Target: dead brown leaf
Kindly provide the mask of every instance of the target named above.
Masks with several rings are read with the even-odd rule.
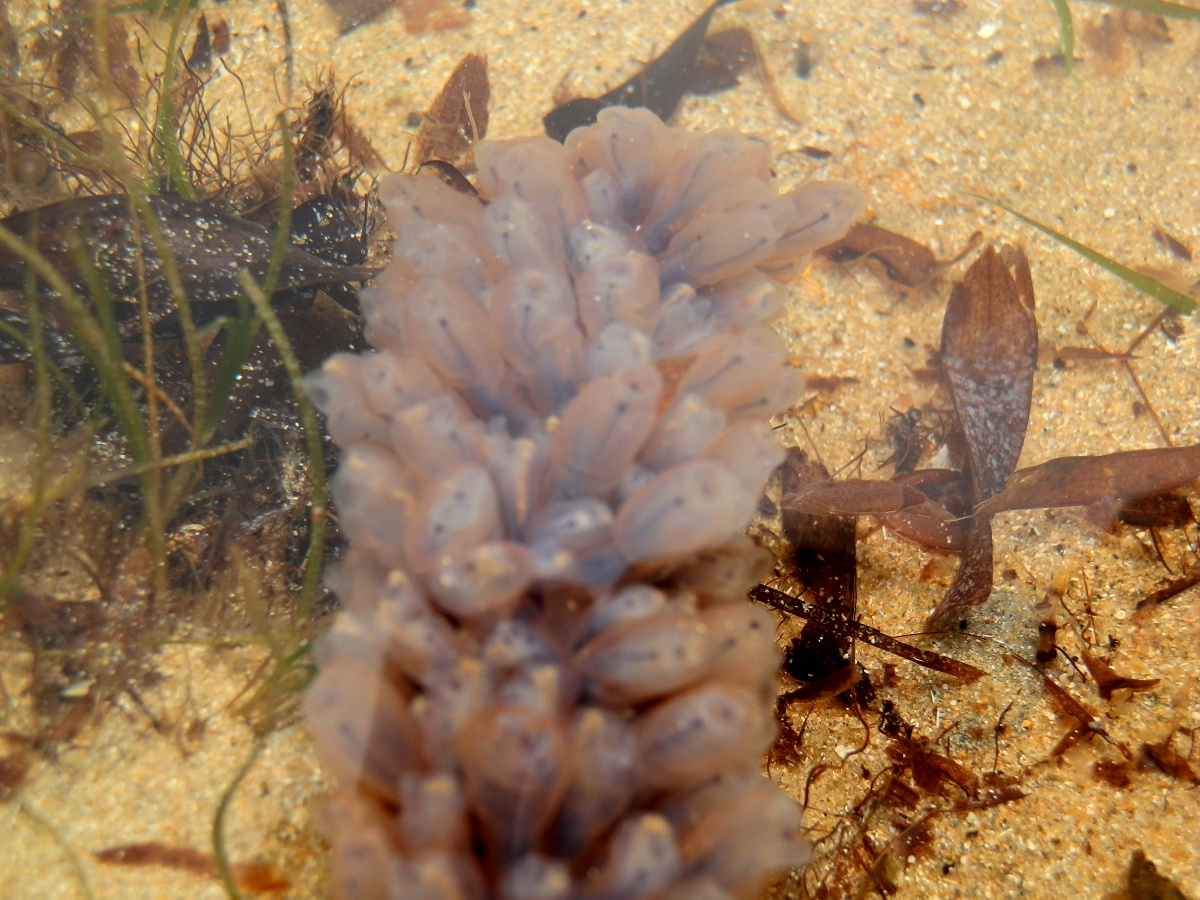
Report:
[[[1029,417],[1038,340],[1033,287],[1027,259],[1021,250],[1007,245],[998,253],[989,245],[953,289],[943,321],[941,353],[942,368],[967,447],[973,502],[979,503],[1002,491],[1020,456]],[[950,586],[931,618],[938,619],[957,608],[982,604],[990,596],[992,584],[992,544],[989,518],[975,518],[967,535],[963,559]]]
[[[1157,743],[1148,743],[1143,746],[1143,750],[1150,759],[1165,773],[1180,781],[1195,785],[1200,784],[1200,777],[1190,765],[1187,759],[1171,747],[1174,731],[1162,741]]]
[[[965,548],[971,520],[965,517],[970,507],[969,492],[962,472],[945,469],[923,469],[897,475],[893,481],[919,490],[926,498],[920,505],[907,509],[881,514],[878,518],[883,525],[901,537],[928,551],[942,553],[962,553]]]
[[[478,54],[467,54],[458,64],[425,114],[417,136],[415,158],[416,163],[420,164],[432,159],[445,161],[465,172],[474,171],[474,144],[486,136],[489,118],[490,83],[488,78],[486,57]]]
[[[947,260],[938,259],[928,247],[912,239],[870,223],[860,223],[853,226],[841,240],[818,251],[825,258],[838,263],[851,262],[865,257],[873,260],[881,265],[888,280],[905,287],[916,288],[925,286],[945,267],[954,263],[977,245],[981,234],[974,234],[965,248],[954,258]]]
[[[1176,488],[1200,477],[1200,444],[1185,447],[1127,451],[1097,456],[1063,457],[1017,471],[1004,490],[976,507],[976,515],[990,515],[1007,510],[1084,506],[1156,495]]]
[[[783,496],[781,503],[782,510],[821,516],[856,516],[877,515],[912,509],[923,505],[928,498],[915,489],[896,482],[859,479],[849,479],[825,484],[806,484]]]
[[[1123,689],[1134,691],[1148,690],[1154,687],[1159,683],[1160,679],[1137,679],[1119,675],[1104,661],[1082,648],[1081,653],[1083,661],[1095,680],[1099,692],[1104,699],[1111,701],[1115,690]]]
[[[1020,456],[1029,417],[1038,340],[1033,288],[1027,259],[1021,249],[1005,246],[999,254],[989,245],[953,289],[943,321],[942,344],[942,365],[962,430],[966,436],[976,503],[1002,491]]]
[[[1191,262],[1193,258],[1193,252],[1192,248],[1176,237],[1162,228],[1157,227],[1152,230],[1152,236],[1162,248],[1177,259],[1187,262]]]
[[[1188,900],[1180,889],[1169,879],[1159,874],[1154,863],[1148,859],[1144,851],[1139,849],[1133,853],[1128,874],[1128,900]]]

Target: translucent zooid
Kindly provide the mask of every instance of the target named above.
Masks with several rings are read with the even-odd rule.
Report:
[[[363,300],[373,353],[335,357],[309,383],[343,452],[333,491],[351,548],[330,581],[345,607],[318,650],[322,668],[305,701],[307,723],[339,789],[326,805],[335,894],[343,900],[717,900],[752,896],[771,871],[806,862],[798,807],[762,776],[758,761],[772,738],[777,657],[772,616],[744,600],[764,567],[763,554],[741,535],[781,454],[764,422],[794,398],[798,382],[769,323],[787,298],[783,284],[818,247],[838,239],[863,209],[857,189],[828,181],[780,193],[771,179],[767,141],[726,130],[700,136],[668,128],[645,110],[609,109],[560,145],[542,138],[484,143],[477,152],[479,200],[461,195],[430,176],[391,176],[379,191],[398,238],[392,262]]]

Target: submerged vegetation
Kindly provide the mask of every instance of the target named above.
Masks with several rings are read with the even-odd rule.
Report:
[[[0,800],[34,820],[54,811],[21,806],[27,782],[75,751],[115,712],[170,746],[180,761],[212,751],[211,724],[228,712],[250,730],[234,765],[222,768],[203,834],[186,848],[145,833],[72,849],[107,866],[156,866],[222,882],[228,894],[306,889],[287,862],[318,838],[276,847],[265,860],[227,851],[232,811],[262,794],[251,775],[295,716],[298,697],[317,669],[309,649],[334,601],[321,585],[322,564],[342,550],[335,510],[326,510],[324,475],[336,460],[303,393],[301,375],[335,350],[363,347],[356,289],[379,266],[382,228],[371,179],[387,167],[351,118],[364,115],[344,83],[315,73],[289,106],[229,110],[239,92],[212,99],[213,73],[236,82],[225,8],[151,3],[102,8],[71,0],[44,22],[3,22],[9,60],[0,89],[0,289],[0,626],[5,631],[0,681]],[[898,211],[912,182],[888,169],[897,190],[876,193],[876,222],[864,222],[818,263],[817,289],[867,293],[881,341],[895,343],[882,389],[840,349],[847,327],[836,316],[795,314],[810,391],[778,420],[794,447],[754,533],[779,558],[778,578],[754,595],[780,611],[786,658],[769,767],[806,806],[818,862],[775,887],[779,897],[839,897],[903,891],[907,873],[938,868],[951,887],[991,877],[967,852],[1002,829],[984,814],[1005,805],[1011,825],[1066,771],[1153,809],[1150,784],[1166,804],[1188,804],[1197,781],[1194,654],[1159,661],[1151,651],[1171,623],[1193,635],[1198,556],[1194,456],[1196,407],[1161,370],[1168,352],[1194,362],[1194,288],[1118,260],[1140,256],[1054,219],[1055,197],[1024,195],[1000,207],[1081,255],[1067,266],[1099,297],[1095,306],[1041,289],[1048,251],[1028,247],[1024,273],[1014,254],[974,259],[978,225],[992,242],[1005,230],[980,207],[950,248],[897,233],[933,234]],[[781,144],[780,165],[877,178],[819,107],[794,115],[801,87],[832,76],[816,26],[770,44],[761,16],[692,3],[678,43],[661,33],[654,62],[621,59],[608,83],[570,74],[590,100],[560,97],[546,124],[609,104],[709,110],[746,70],[759,72],[738,96],[763,99],[771,117],[803,138]],[[1036,287],[1042,350],[1006,330],[1028,384],[1020,424],[991,439],[1008,447],[985,489],[960,461],[989,452],[988,435],[961,434],[961,395],[936,392],[944,372],[966,365],[966,390],[978,389],[996,333],[978,333],[966,350],[906,328],[941,313],[964,257],[999,284],[998,266]],[[428,164],[470,190],[471,145],[488,131],[486,36],[474,31],[445,51],[464,60],[443,91],[408,97],[415,150],[407,165]],[[1093,384],[1111,367],[1134,386],[1133,402],[1110,403],[1095,428],[1106,446],[1053,446],[1092,461],[1065,463],[1036,446],[1036,464],[1015,471],[1022,440],[1046,433],[1063,384]],[[178,648],[247,650],[217,706],[154,699],[180,668],[164,675],[163,656]],[[962,580],[956,600],[940,610],[949,635],[904,635],[861,621],[881,615],[874,596],[918,596],[911,628]],[[982,546],[968,514],[1043,507],[1056,489],[1058,506],[1087,506],[1087,513],[1018,513],[995,526],[996,558],[957,569],[944,553]],[[1092,262],[1171,307],[1114,318],[1108,284],[1087,280]],[[1144,213],[1176,270],[1189,263],[1196,225]],[[1116,848],[1099,832],[1093,843],[1134,884],[1160,877],[1135,844]],[[913,4],[923,29],[958,28],[967,4]],[[1108,6],[1186,20],[1195,9],[1129,1]],[[1008,188],[975,175],[952,187],[1007,199]],[[336,5],[344,27],[360,24],[381,4]],[[1059,2],[1065,66],[1075,59],[1070,8]],[[702,40],[734,15],[748,37]],[[896,556],[885,534],[903,536],[929,554]],[[512,100],[492,86],[492,129]],[[1147,825],[1140,845],[1172,875]],[[413,23],[439,5],[405,4]],[[382,155],[397,169],[407,153],[393,147]],[[538,116],[554,102],[540,85]]]
[[[130,703],[146,715],[154,732],[189,754],[200,749],[211,710],[156,711],[146,697],[161,681],[159,656],[169,647],[256,648],[257,670],[232,703],[263,739],[294,718],[295,701],[314,670],[307,654],[318,614],[329,604],[320,577],[329,547],[321,431],[301,387],[302,371],[361,340],[355,286],[366,279],[377,217],[363,163],[369,144],[349,141],[339,84],[321,79],[302,106],[266,119],[246,108],[235,126],[206,95],[213,67],[208,26],[187,6],[109,10],[82,4],[13,41],[16,56],[0,95],[8,205],[0,225],[0,287],[8,292],[0,317],[0,367],[7,389],[0,451],[6,462],[0,508],[0,618],[8,637],[27,646],[29,671],[6,669],[5,678],[29,678],[20,700],[7,691],[5,790],[15,795],[35,759],[54,760],[87,729]],[[109,863],[184,861],[193,857],[111,847],[96,858]],[[231,872],[218,840],[215,872]],[[208,58],[197,35],[209,36]]]

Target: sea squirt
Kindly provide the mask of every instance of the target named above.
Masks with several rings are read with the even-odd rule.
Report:
[[[373,353],[336,356],[308,384],[344,454],[333,489],[351,549],[329,580],[344,606],[318,650],[321,672],[306,696],[306,716],[319,752],[340,786],[326,807],[335,895],[344,900],[630,900],[750,897],[772,871],[807,861],[798,807],[762,776],[759,760],[772,738],[777,656],[771,614],[744,601],[769,562],[742,534],[770,472],[783,459],[764,420],[797,396],[798,375],[785,367],[785,345],[768,326],[787,296],[780,282],[802,268],[811,252],[840,237],[863,210],[862,195],[852,186],[826,181],[778,194],[770,173],[766,140],[726,130],[703,136],[669,128],[646,110],[612,108],[560,145],[543,138],[482,143],[477,152],[479,199],[463,196],[431,176],[391,176],[379,191],[398,238],[392,262],[362,299]]]

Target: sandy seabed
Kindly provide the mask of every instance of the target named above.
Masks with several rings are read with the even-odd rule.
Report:
[[[1058,22],[1050,0],[969,1],[954,16],[922,16],[908,3],[742,3],[718,11],[711,30],[748,27],[799,126],[784,121],[753,73],[727,93],[685,99],[673,123],[697,131],[727,126],[770,136],[781,184],[837,177],[863,186],[876,222],[953,257],[977,229],[988,242],[1022,244],[1032,266],[1043,350],[1022,466],[1061,456],[1162,446],[1163,440],[1122,368],[1108,362],[1053,366],[1053,347],[1089,345],[1078,323],[1105,349],[1123,349],[1157,313],[1159,305],[968,193],[993,196],[1131,265],[1167,269],[1188,285],[1200,277],[1200,265],[1171,258],[1151,236],[1156,226],[1200,247],[1200,25],[1172,21],[1170,44],[1128,36],[1118,56],[1104,55],[1081,42],[1073,76],[1040,61],[1058,52]],[[940,749],[976,772],[1020,773],[1027,796],[1016,803],[935,817],[929,845],[889,870],[902,899],[1099,897],[1122,888],[1130,854],[1139,847],[1190,896],[1200,896],[1200,792],[1153,768],[1138,768],[1124,790],[1096,780],[1094,763],[1119,756],[1112,746],[1095,739],[1050,762],[1048,754],[1068,728],[1034,676],[1005,660],[998,645],[945,637],[928,645],[986,670],[990,676],[968,686],[862,647],[858,657],[876,677],[885,661],[899,666],[888,695],[924,736],[958,723]],[[410,116],[423,110],[464,52],[483,52],[490,59],[492,138],[536,134],[557,88],[595,96],[627,78],[702,11],[699,2],[477,0],[465,28],[409,36],[398,9],[339,38],[336,17],[320,0],[289,2],[292,85],[288,86],[282,23],[276,6],[235,0],[212,10],[229,21],[233,43],[226,61],[243,79],[218,78],[212,90],[236,92],[270,116],[284,103],[300,104],[320,71],[351,79],[346,110],[391,168],[400,168],[411,136]],[[40,758],[17,793],[0,807],[0,897],[8,899],[223,897],[215,878],[162,868],[101,865],[92,853],[116,845],[154,840],[207,853],[214,809],[253,745],[251,729],[229,712],[266,651],[185,645],[162,649],[156,663],[162,679],[144,700],[165,721],[199,709],[207,723],[202,739],[188,746],[156,731],[135,705],[113,707],[52,758]],[[995,519],[997,589],[988,605],[967,613],[968,629],[1032,658],[1041,599],[1052,577],[1069,568],[1068,606],[1083,615],[1085,574],[1093,613],[1086,630],[1122,675],[1162,679],[1156,688],[1108,703],[1061,658],[1048,671],[1098,716],[1112,738],[1136,750],[1171,731],[1200,729],[1200,596],[1194,588],[1145,614],[1134,615],[1136,601],[1168,578],[1142,532],[1107,533],[1073,511],[1005,513]],[[893,412],[928,403],[935,391],[912,377],[938,343],[944,300],[969,258],[921,289],[901,291],[870,266],[818,263],[796,283],[782,329],[806,374],[857,379],[781,419],[783,440],[813,449],[835,470],[866,447],[865,476],[888,457],[884,425]],[[328,786],[300,725],[272,735],[237,791],[227,822],[231,859],[264,862],[289,880],[285,898],[325,897],[324,848],[309,806]],[[954,570],[880,531],[859,544],[859,612],[864,622],[894,635],[919,631]],[[798,797],[813,766],[835,766],[813,785],[806,822],[819,835],[843,820],[865,789],[861,768],[877,774],[885,761],[879,736],[861,757],[862,728],[845,712],[817,708],[807,721],[801,769],[774,772]],[[1136,372],[1174,444],[1200,443],[1200,338],[1189,320],[1178,340],[1157,332],[1140,347]],[[22,645],[6,638],[0,649],[0,732],[25,724],[29,657]],[[1114,11],[1093,3],[1076,3],[1078,30]],[[1078,629],[1061,613],[1063,647],[1078,651]],[[801,45],[812,60],[807,79],[794,72]],[[1194,558],[1178,539],[1169,548],[1176,560]],[[801,151],[812,146],[831,154],[822,162]],[[999,743],[993,727],[1011,701]],[[947,791],[942,806],[963,802]]]

